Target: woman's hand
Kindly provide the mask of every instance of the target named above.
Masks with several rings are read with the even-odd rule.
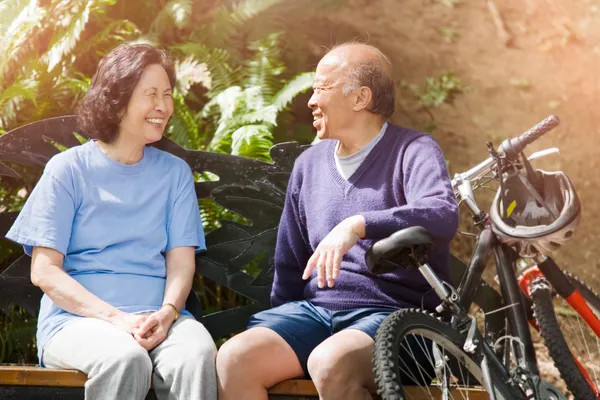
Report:
[[[139,330],[148,317],[147,315],[140,315],[132,314],[124,312],[119,312],[113,320],[111,321],[114,325],[119,327],[129,333],[135,335]]]
[[[147,318],[134,335],[134,337],[141,346],[148,351],[150,351],[164,341],[174,321],[174,311],[169,307],[162,307],[162,308],[147,317]]]

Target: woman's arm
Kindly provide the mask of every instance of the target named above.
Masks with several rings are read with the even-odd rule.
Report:
[[[172,304],[176,306],[178,310],[182,310],[192,287],[192,284],[195,271],[195,251],[194,247],[188,246],[174,248],[166,253],[166,284],[163,304]]]
[[[97,297],[86,289],[78,282],[67,274],[62,268],[64,257],[62,253],[54,249],[35,246],[32,253],[31,276],[32,283],[37,286],[60,308],[70,313],[81,316],[100,319],[116,325],[133,334],[145,320],[146,316],[135,316],[121,311]]]
[[[167,336],[175,317],[175,312],[170,306],[164,307],[167,304],[172,304],[179,310],[183,309],[186,300],[191,290],[195,269],[195,248],[190,246],[183,246],[171,249],[166,254],[166,281],[165,294],[163,300],[163,307],[155,313],[151,314],[141,326],[138,332],[134,336],[138,342],[147,350],[149,351],[161,343]]]

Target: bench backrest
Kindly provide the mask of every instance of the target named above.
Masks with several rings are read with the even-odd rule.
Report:
[[[240,294],[249,300],[247,305],[203,315],[198,297],[193,290],[186,304],[187,309],[203,322],[215,339],[228,336],[245,329],[249,317],[256,312],[269,308],[269,297],[273,278],[274,256],[277,229],[284,203],[286,187],[295,160],[308,146],[294,142],[277,144],[270,149],[273,164],[231,155],[200,151],[186,150],[165,137],[155,145],[185,160],[196,174],[209,172],[218,176],[220,180],[196,182],[197,199],[211,199],[221,206],[238,214],[243,222],[221,221],[221,226],[206,235],[207,251],[196,256],[197,273]],[[3,185],[13,180],[31,190],[36,183],[47,161],[61,149],[80,145],[74,115],[43,120],[26,125],[0,136],[0,173]],[[33,315],[37,315],[42,292],[30,282],[30,257],[22,255],[0,275],[0,310],[6,310],[10,304],[20,305]],[[502,298],[483,281],[474,300],[486,313],[503,308]],[[487,333],[498,338],[504,333],[505,317],[504,312],[497,312],[487,319]],[[1,212],[0,217],[0,234],[3,239],[19,212]],[[452,285],[460,282],[466,267],[460,260],[451,256]],[[78,132],[85,140],[90,138],[83,132]],[[247,273],[249,264],[253,273]]]
[[[240,294],[249,300],[249,305],[203,315],[197,295],[193,292],[188,299],[186,307],[205,324],[215,338],[223,337],[244,329],[251,314],[269,307],[269,295],[273,278],[274,252],[277,228],[283,207],[286,187],[295,159],[307,147],[294,142],[275,145],[270,151],[273,163],[224,154],[186,150],[167,138],[163,138],[155,146],[186,160],[194,173],[201,174],[209,172],[218,176],[218,181],[196,182],[196,192],[199,199],[212,199],[218,204],[242,217],[244,222],[221,221],[221,226],[208,234],[206,238],[208,250],[198,255],[196,261],[198,273]],[[75,116],[64,116],[38,121],[18,128],[0,137],[0,174],[5,182],[14,180],[31,190],[37,181],[47,161],[61,149],[76,146],[81,144],[74,132],[89,140],[85,132],[77,132]],[[10,304],[20,305],[33,315],[37,315],[42,292],[29,281],[31,258],[23,254],[0,275],[0,309],[6,310]],[[4,238],[19,212],[2,212],[0,216],[0,235]],[[253,275],[246,272],[247,265],[252,265]]]

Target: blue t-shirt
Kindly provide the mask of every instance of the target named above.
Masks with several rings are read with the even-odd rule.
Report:
[[[89,291],[106,302],[126,312],[135,313],[158,310],[163,301],[166,278],[165,253],[176,247],[193,246],[198,251],[205,250],[205,241],[192,173],[187,163],[178,157],[146,145],[142,160],[133,165],[120,164],[104,154],[93,140],[70,149],[53,157],[47,164],[43,174],[6,237],[23,245],[26,253],[30,255],[34,246],[53,248],[65,255],[63,269]],[[44,344],[70,320],[78,317],[57,307],[48,296],[44,295],[41,301],[37,334],[38,355],[41,363]]]

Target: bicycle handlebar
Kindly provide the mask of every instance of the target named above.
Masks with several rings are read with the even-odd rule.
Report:
[[[551,115],[546,118],[519,136],[511,139],[507,139],[499,146],[498,151],[499,154],[513,160],[517,159],[519,154],[523,151],[526,146],[532,143],[540,137],[554,128],[559,125],[560,121],[556,115]],[[452,185],[456,197],[460,197],[467,200],[471,209],[476,213],[479,211],[473,198],[473,194],[471,186],[471,182],[479,179],[488,174],[497,162],[492,156],[485,160],[469,170],[463,173],[457,173],[452,181]]]
[[[506,140],[500,145],[499,152],[504,154],[509,158],[516,159],[526,146],[532,143],[540,137],[554,128],[559,125],[560,121],[556,115],[550,115],[521,135],[515,138]]]
[[[555,115],[551,115],[546,118],[519,136],[511,139],[507,139],[499,146],[499,153],[513,159],[526,148],[525,147],[560,124],[559,118]],[[495,164],[495,159],[490,157],[464,173],[456,174],[456,177],[453,181],[453,186],[459,182],[454,182],[458,178],[465,180],[476,180],[487,174]]]

